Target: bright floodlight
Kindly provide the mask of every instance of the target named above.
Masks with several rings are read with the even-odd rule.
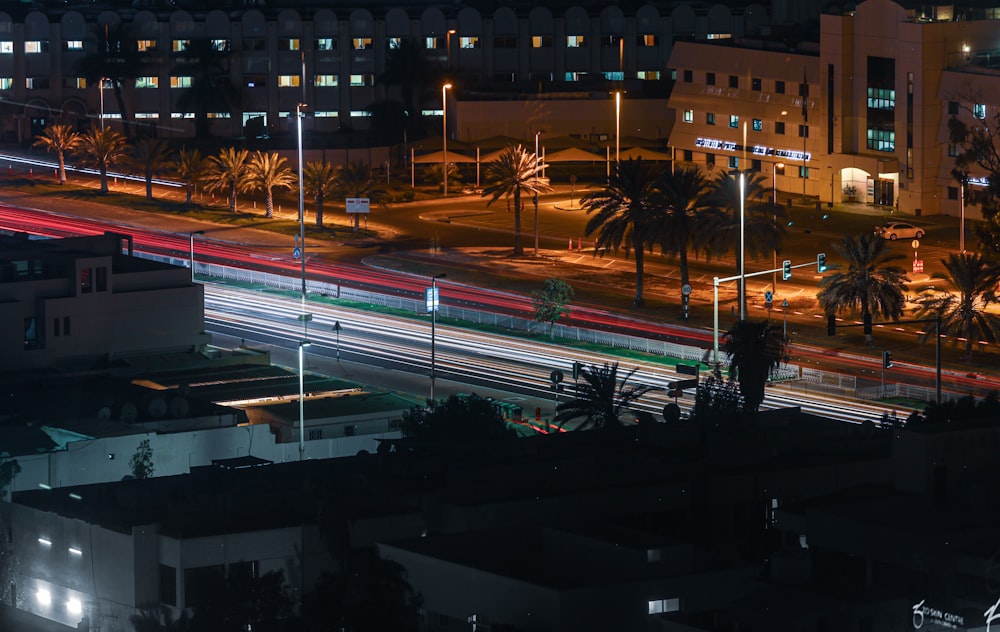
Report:
[[[81,601],[77,598],[73,597],[67,601],[67,609],[70,614],[77,616],[82,614],[82,605]]]
[[[36,593],[36,599],[40,605],[45,606],[49,606],[51,603],[51,595],[49,591],[44,588],[39,588]]]

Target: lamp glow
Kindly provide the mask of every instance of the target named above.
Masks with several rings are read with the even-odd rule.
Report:
[[[68,550],[70,554],[77,556],[82,556],[82,550],[74,547],[69,547]]]
[[[38,542],[44,546],[51,546],[52,542],[48,539],[47,538],[39,537]]]
[[[51,603],[51,594],[47,589],[41,588],[36,591],[35,597],[39,604],[48,607]]]
[[[67,610],[71,615],[77,616],[82,614],[82,604],[79,599],[74,597],[75,598],[71,598],[66,602]]]

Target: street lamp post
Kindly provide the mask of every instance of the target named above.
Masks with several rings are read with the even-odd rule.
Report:
[[[616,148],[615,159],[618,164],[620,160],[620,124],[621,102],[621,90],[615,92],[615,114],[616,118],[615,122],[616,126],[615,140]]]
[[[773,264],[772,269],[774,270],[772,282],[772,293],[776,292],[776,277],[777,273],[776,244],[777,237],[776,226],[776,212],[778,207],[776,183],[776,173],[779,168],[784,169],[784,163],[779,162],[773,164],[772,171],[772,176],[773,212],[772,221],[774,233],[772,237],[773,241]]]
[[[190,231],[189,236],[190,244],[189,259],[191,275],[191,281],[194,282],[195,280],[194,257],[194,239],[195,235],[203,235],[205,231],[201,230],[196,231]]]
[[[539,255],[539,249],[538,198],[537,183],[539,175],[539,136],[544,131],[538,130],[535,134],[535,172],[536,190],[533,195],[534,209],[534,252],[536,257]]]
[[[431,278],[432,284],[430,294],[427,303],[432,315],[431,326],[431,351],[430,374],[430,398],[432,402],[435,400],[435,381],[436,347],[435,343],[436,331],[436,315],[439,303],[438,296],[437,280],[446,277],[447,273],[441,273]]]
[[[446,46],[447,50],[446,55],[446,69],[449,73],[451,70],[450,60],[451,48],[451,36],[456,33],[456,29],[450,29],[447,31],[446,42]]]
[[[308,340],[304,339],[299,341],[298,348],[299,395],[299,461],[304,460],[304,439],[305,435],[304,430],[304,364],[303,360],[304,354],[304,349],[312,343]]]
[[[746,312],[745,308],[746,298],[746,290],[745,285],[746,281],[745,268],[745,200],[746,176],[745,172],[741,170],[739,177],[740,215],[740,223],[739,284],[738,298],[739,304],[739,321],[746,320]]]
[[[103,97],[105,77],[101,77],[99,80],[99,88],[100,114],[100,125],[102,132],[104,129],[105,120],[104,109],[104,95]]]
[[[444,196],[448,196],[448,180],[447,141],[447,90],[452,88],[452,83],[447,83],[442,86],[442,137],[443,159],[443,190]]]
[[[966,253],[965,242],[965,198],[964,191],[967,178],[963,172],[960,182],[959,198],[960,202],[960,240],[959,247],[962,254]]]

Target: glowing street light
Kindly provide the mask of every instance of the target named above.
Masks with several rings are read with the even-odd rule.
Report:
[[[452,88],[452,83],[447,83],[442,86],[442,136],[443,158],[443,191],[445,198],[448,194],[448,184],[447,173],[448,169],[447,152],[447,90]]]
[[[451,36],[456,33],[456,29],[450,29],[447,31],[446,42],[446,46],[447,50],[446,57],[446,68],[450,73],[451,67],[450,61],[451,45]]]

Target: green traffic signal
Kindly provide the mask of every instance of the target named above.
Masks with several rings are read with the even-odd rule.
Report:
[[[817,271],[820,273],[827,271],[826,254],[824,253],[819,253],[817,256]]]
[[[782,266],[782,278],[787,281],[791,278],[792,274],[791,270],[792,270],[791,264],[791,260],[784,260]]]

